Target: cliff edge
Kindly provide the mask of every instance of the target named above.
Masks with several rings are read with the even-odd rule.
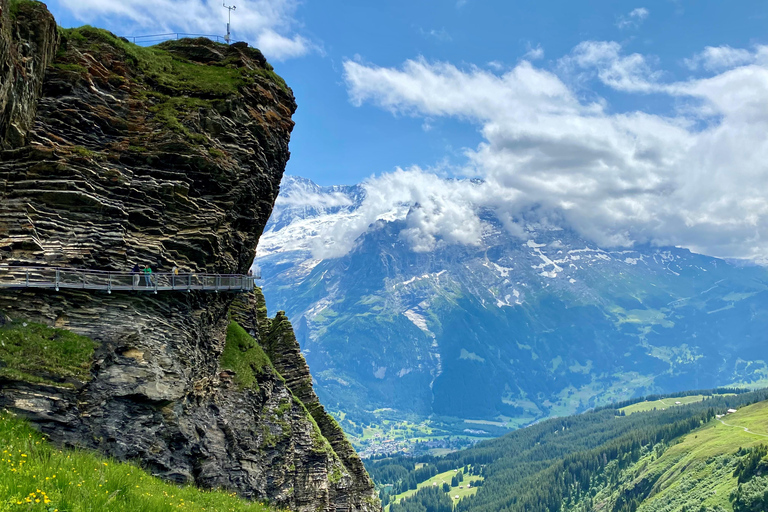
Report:
[[[137,264],[168,272],[173,266],[189,272],[246,273],[277,195],[286,162],[295,104],[292,93],[257,50],[238,43],[228,47],[205,39],[171,41],[152,48],[137,47],[107,32],[89,27],[61,31],[43,4],[26,0],[0,0],[0,271],[6,266],[41,266],[126,271]],[[74,332],[95,341],[92,351],[69,356],[82,372],[68,372],[63,368],[10,367],[0,351],[0,405],[23,415],[57,443],[97,450],[122,460],[135,460],[158,476],[177,482],[229,489],[299,511],[379,511],[375,490],[357,455],[315,396],[308,371],[286,318],[267,319],[259,291],[252,296],[195,292],[133,293],[0,289],[0,324],[12,329],[33,322]]]

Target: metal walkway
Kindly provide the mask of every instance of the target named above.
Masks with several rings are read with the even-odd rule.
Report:
[[[45,288],[59,290],[64,289],[99,290],[109,293],[116,291],[158,292],[165,291],[245,292],[254,290],[254,280],[261,277],[235,274],[161,273],[148,274],[127,272],[113,272],[66,268],[0,266],[0,288]]]

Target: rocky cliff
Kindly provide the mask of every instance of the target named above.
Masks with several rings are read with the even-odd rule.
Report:
[[[139,263],[165,271],[175,266],[195,272],[245,273],[273,206],[286,161],[295,103],[291,92],[258,51],[241,44],[225,46],[204,39],[172,41],[153,48],[140,48],[98,29],[59,30],[43,5],[32,1],[0,2],[0,267],[30,265],[124,271]],[[286,318],[267,319],[261,298],[196,292],[147,294],[5,289],[0,292],[0,321],[31,321],[70,330],[96,341],[88,378],[59,375],[49,369],[26,379],[30,371],[0,374],[0,406],[20,412],[58,443],[92,448],[123,460],[134,460],[166,479],[209,487],[223,487],[296,510],[370,511],[379,509],[374,490],[362,464],[315,396],[307,368]]]

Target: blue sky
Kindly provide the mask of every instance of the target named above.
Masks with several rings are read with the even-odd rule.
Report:
[[[768,53],[768,3],[756,1],[666,0],[636,2],[508,1],[475,0],[362,2],[275,0],[231,0],[239,6],[233,19],[234,36],[260,47],[295,92],[298,104],[288,172],[325,185],[365,182],[369,194],[363,219],[343,237],[348,241],[397,203],[420,204],[419,215],[413,215],[414,240],[428,250],[431,242],[476,243],[483,229],[476,209],[494,209],[511,232],[520,232],[519,219],[532,209],[563,220],[586,237],[605,246],[630,246],[636,243],[683,246],[706,254],[768,261]],[[88,22],[125,35],[178,31],[222,34],[227,11],[215,0],[57,0],[48,4],[64,27]],[[480,177],[483,185],[455,184],[447,177]]]

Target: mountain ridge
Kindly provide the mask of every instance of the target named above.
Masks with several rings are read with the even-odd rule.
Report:
[[[768,276],[764,267],[736,265],[678,248],[640,246],[629,249],[604,249],[552,221],[533,216],[522,236],[513,235],[491,214],[482,216],[486,226],[480,245],[439,242],[432,251],[413,251],[403,233],[410,228],[405,219],[418,205],[399,204],[363,229],[350,252],[337,258],[323,256],[326,235],[346,229],[360,229],[360,218],[370,218],[360,187],[312,187],[314,201],[325,206],[312,210],[288,181],[275,208],[279,224],[269,221],[257,252],[271,308],[284,309],[296,320],[297,336],[315,376],[320,395],[329,405],[361,403],[355,412],[338,405],[338,410],[356,414],[358,424],[385,418],[370,411],[391,408],[400,412],[390,418],[443,416],[492,421],[516,427],[550,415],[563,415],[634,395],[737,382],[758,382],[766,377],[762,306],[768,298]],[[351,189],[357,196],[337,197]]]

